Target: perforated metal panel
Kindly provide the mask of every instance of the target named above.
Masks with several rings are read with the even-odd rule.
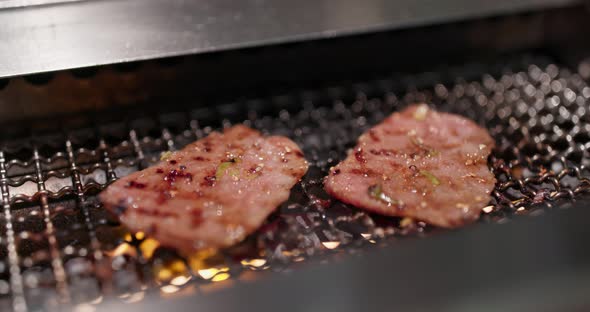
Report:
[[[480,222],[504,222],[516,214],[541,213],[558,203],[570,201],[590,189],[589,155],[590,141],[590,88],[586,80],[588,64],[580,64],[579,70],[560,67],[543,58],[520,58],[494,66],[475,64],[440,72],[391,78],[345,86],[338,86],[185,111],[121,116],[77,115],[61,120],[43,121],[51,126],[45,130],[40,126],[28,136],[4,140],[0,152],[0,182],[3,208],[0,226],[0,309],[17,311],[59,309],[62,304],[95,305],[106,299],[119,300],[123,303],[136,302],[149,295],[171,297],[224,287],[261,276],[256,271],[279,271],[312,257],[325,257],[359,251],[366,246],[408,236],[425,237],[443,231],[418,222],[400,224],[401,219],[374,215],[330,199],[322,190],[322,179],[331,167],[343,159],[359,135],[394,111],[414,102],[427,102],[440,110],[454,112],[471,118],[488,129],[498,144],[488,162],[499,182]],[[103,210],[95,195],[109,183],[156,162],[162,152],[177,149],[218,129],[240,122],[269,133],[289,136],[302,147],[311,166],[307,175],[292,191],[291,198],[272,215],[261,229],[240,245],[218,252],[206,251],[182,256],[158,246],[157,242],[141,233],[130,233]]]

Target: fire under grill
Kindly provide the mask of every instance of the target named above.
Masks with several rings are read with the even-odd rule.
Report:
[[[488,162],[498,181],[491,203],[484,210],[480,223],[504,222],[516,215],[526,214],[535,215],[555,206],[564,207],[590,189],[590,113],[589,64],[581,63],[578,68],[561,67],[543,58],[519,58],[519,61],[494,66],[468,65],[438,73],[429,73],[301,92],[267,98],[182,111],[112,117],[104,122],[100,117],[81,114],[69,117],[53,131],[38,131],[24,137],[3,140],[0,152],[0,178],[2,211],[0,222],[0,310],[57,310],[64,305],[95,306],[108,299],[128,303],[140,301],[147,296],[171,297],[199,293],[259,278],[257,271],[280,271],[306,260],[356,252],[367,246],[393,243],[396,238],[430,236],[443,231],[412,220],[374,215],[330,199],[322,189],[322,179],[331,167],[343,159],[359,135],[391,113],[415,102],[428,102],[438,109],[464,115],[487,127],[498,144]],[[310,164],[309,173],[292,191],[289,201],[279,207],[260,230],[239,245],[219,252],[205,251],[183,256],[159,246],[158,242],[140,233],[130,233],[102,208],[96,196],[104,187],[118,178],[156,163],[163,152],[178,149],[214,130],[241,122],[268,133],[288,136],[301,146]]]

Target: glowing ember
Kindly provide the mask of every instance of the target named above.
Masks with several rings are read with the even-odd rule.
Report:
[[[250,260],[242,260],[241,263],[242,265],[246,266],[261,267],[266,264],[266,260],[264,259],[252,259]]]
[[[336,241],[328,241],[326,242],[322,242],[322,245],[327,248],[330,249],[334,249],[338,247],[341,243],[342,242]]]
[[[218,282],[226,280],[230,277],[230,274],[228,273],[220,273],[216,275],[210,280],[213,282]]]
[[[216,276],[220,273],[229,271],[229,268],[225,267],[226,268],[213,268],[198,270],[198,272],[197,272],[202,278],[207,279],[211,279]]]
[[[160,290],[165,293],[169,294],[177,292],[180,288],[176,286],[172,285],[167,285],[162,287],[161,286]]]
[[[178,276],[174,278],[170,281],[170,284],[177,286],[181,286],[185,284],[190,281],[191,278],[188,276]]]

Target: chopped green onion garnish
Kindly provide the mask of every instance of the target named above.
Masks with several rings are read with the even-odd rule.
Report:
[[[161,160],[163,161],[169,159],[172,154],[172,152],[171,151],[167,151],[163,153],[162,152],[160,159]]]
[[[425,170],[421,170],[419,173],[425,177],[430,180],[430,181],[435,187],[441,184],[440,180],[434,175],[430,172]]]
[[[237,177],[239,174],[239,169],[237,168],[230,168],[228,171],[229,175],[233,177]]]
[[[239,174],[239,170],[235,168],[231,168],[233,165],[239,162],[239,159],[234,158],[229,161],[225,162],[222,162],[218,167],[215,174],[216,180],[220,180],[224,175],[226,171],[232,176],[236,176]]]
[[[218,167],[215,176],[216,176],[216,180],[220,180],[223,175],[224,175],[226,170],[234,163],[231,162],[222,162]]]
[[[377,200],[384,202],[388,204],[398,205],[402,205],[403,204],[401,201],[393,199],[383,192],[381,184],[377,184],[370,186],[368,189],[369,196]]]

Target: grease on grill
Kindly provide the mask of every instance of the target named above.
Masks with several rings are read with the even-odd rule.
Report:
[[[302,110],[294,112],[277,110],[264,117],[252,112],[248,125],[273,133],[290,135],[300,145],[312,164],[302,183],[293,189],[291,199],[278,210],[257,233],[244,242],[220,253],[207,252],[182,256],[163,248],[146,233],[129,234],[99,206],[94,196],[111,177],[126,175],[144,165],[172,157],[171,147],[177,149],[219,126],[218,120],[195,120],[175,128],[188,130],[173,134],[164,129],[156,129],[157,120],[141,120],[110,129],[133,128],[127,133],[110,134],[118,144],[111,146],[104,144],[96,150],[88,149],[103,138],[91,137],[74,143],[85,148],[72,149],[70,158],[66,142],[57,139],[40,142],[39,157],[34,158],[32,146],[19,142],[4,145],[6,158],[0,157],[0,168],[7,168],[0,183],[9,191],[7,201],[13,212],[12,220],[25,289],[30,290],[27,301],[30,305],[40,307],[55,304],[55,276],[51,264],[52,258],[36,178],[43,180],[68,283],[73,303],[98,303],[106,296],[127,302],[139,301],[150,287],[158,287],[163,296],[192,292],[206,288],[208,284],[245,276],[242,272],[281,268],[310,257],[328,255],[379,241],[386,242],[390,236],[422,235],[435,229],[413,220],[372,215],[328,198],[323,191],[321,181],[325,175],[341,173],[328,169],[344,157],[359,135],[393,111],[413,102],[428,102],[438,109],[462,114],[487,126],[498,145],[488,163],[499,182],[480,222],[499,222],[515,214],[542,211],[535,208],[552,205],[554,200],[572,198],[590,189],[588,143],[590,136],[589,112],[590,86],[578,75],[553,65],[539,67],[531,64],[526,70],[497,76],[484,75],[481,80],[466,82],[458,77],[458,83],[445,85],[428,75],[415,77],[406,81],[429,81],[430,87],[406,93],[383,92],[383,86],[393,85],[393,81],[365,84],[355,98],[334,99],[332,106],[315,106],[311,99]],[[0,286],[10,282],[8,272],[11,265],[6,253],[0,252]],[[178,179],[189,179],[180,167],[174,172],[156,171],[173,182]],[[393,151],[355,151],[356,160],[363,162],[365,153],[389,153]],[[216,172],[211,172],[204,180],[194,182],[211,185],[216,182]],[[414,167],[414,172],[437,184],[436,178]],[[416,139],[416,144],[426,153],[436,153]],[[0,223],[0,232],[5,233],[6,226],[4,217]],[[0,293],[0,305],[11,297]],[[144,135],[162,132],[162,139]],[[1,239],[0,248],[6,250],[7,239]],[[420,120],[427,109],[414,117]],[[252,168],[252,175],[260,170]]]

